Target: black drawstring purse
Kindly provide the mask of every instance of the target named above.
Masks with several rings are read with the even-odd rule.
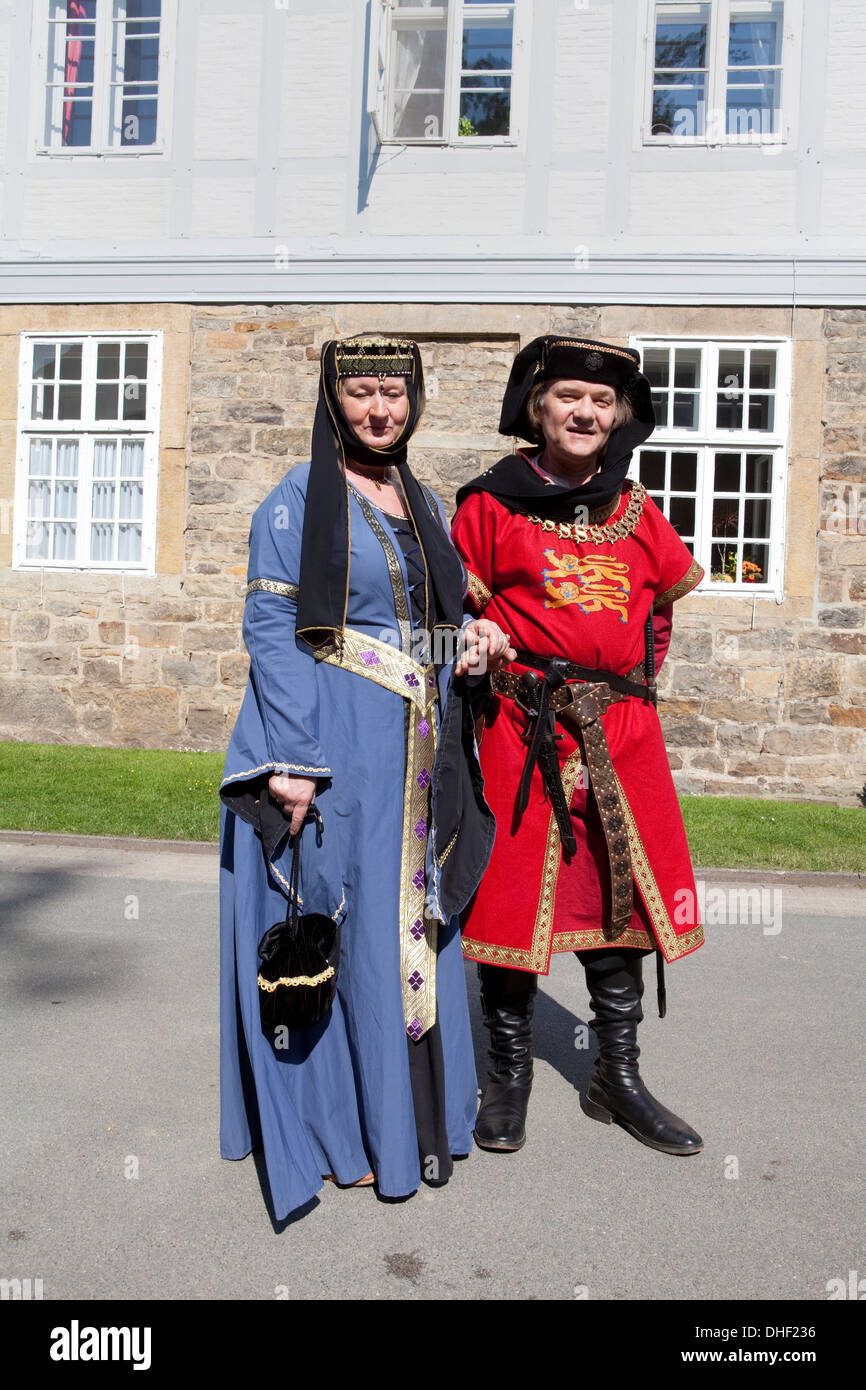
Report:
[[[260,964],[258,979],[261,1025],[265,1034],[271,1034],[281,1025],[292,1031],[305,1029],[320,1021],[332,1005],[336,992],[339,951],[339,928],[332,919],[321,914],[298,914],[298,890],[300,878],[300,845],[303,827],[293,838],[288,909],[285,921],[275,924],[262,936],[258,949]],[[313,806],[307,816],[315,819],[317,842],[321,843],[322,821],[318,809]]]

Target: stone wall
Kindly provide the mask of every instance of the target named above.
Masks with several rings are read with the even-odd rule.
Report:
[[[154,577],[11,571],[5,534],[0,602],[0,737],[70,743],[224,749],[244,688],[247,666],[240,630],[248,527],[252,511],[290,466],[307,458],[322,341],[364,330],[415,336],[421,344],[428,384],[428,407],[411,449],[415,472],[439,492],[450,511],[457,487],[506,452],[496,427],[504,382],[516,348],[540,332],[557,331],[625,341],[630,331],[665,334],[781,334],[794,338],[794,397],[790,452],[784,601],[721,594],[693,595],[678,603],[672,647],[661,674],[662,717],[676,781],[683,792],[804,797],[853,804],[866,779],[866,461],[866,311],[641,307],[453,306],[218,306],[18,307],[0,346],[0,479],[9,498],[14,464],[17,335],[26,327],[92,328],[171,327],[174,358],[166,377],[161,434],[157,573]],[[186,456],[185,494],[176,458]]]

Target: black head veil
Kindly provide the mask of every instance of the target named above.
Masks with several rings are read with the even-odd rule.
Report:
[[[407,445],[423,414],[425,398],[422,361],[416,342],[362,337],[327,341],[322,348],[318,399],[312,437],[311,466],[305,506],[301,554],[297,624],[297,634],[316,647],[340,642],[345,625],[349,584],[349,497],[346,470],[346,456],[365,466],[395,466],[428,568],[431,627],[461,627],[463,579],[462,568],[449,539],[408,466]],[[358,438],[345,416],[339,395],[339,378],[357,375],[404,375],[410,404],[407,419],[396,441],[379,449],[366,445]]]

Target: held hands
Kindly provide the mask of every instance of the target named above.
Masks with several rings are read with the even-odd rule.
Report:
[[[269,778],[268,786],[271,797],[287,817],[291,817],[290,833],[295,836],[301,828],[308,810],[315,798],[316,786],[316,779],[278,774]]]
[[[454,675],[478,675],[499,670],[502,666],[516,659],[517,652],[510,644],[510,637],[494,622],[485,618],[471,621],[463,631],[462,638],[465,645],[455,663]]]

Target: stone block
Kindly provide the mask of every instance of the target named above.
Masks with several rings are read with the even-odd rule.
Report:
[[[218,658],[214,655],[197,653],[187,655],[164,655],[162,659],[163,684],[171,685],[212,688],[216,686],[218,678]]]
[[[709,662],[712,657],[712,633],[708,630],[675,625],[674,626],[668,660],[673,659],[689,662]]]
[[[866,705],[839,706],[831,703],[828,711],[830,720],[833,725],[856,728],[866,728]]]
[[[242,688],[246,685],[249,669],[249,658],[245,655],[231,655],[220,658],[220,679],[222,683],[235,689]]]
[[[119,657],[103,657],[84,660],[82,664],[82,677],[85,684],[114,686],[120,684],[121,668],[121,661]]]
[[[788,658],[785,665],[784,689],[787,697],[832,695],[840,692],[843,687],[844,663],[841,657],[816,656],[812,657]]]
[[[754,668],[744,671],[743,676],[744,691],[747,695],[759,698],[770,699],[777,697],[781,690],[782,674],[780,667],[770,667],[768,668]]]
[[[723,722],[718,725],[716,731],[717,741],[721,746],[735,750],[752,749],[757,749],[761,746],[762,733],[759,727],[750,723]]]
[[[50,628],[50,619],[46,614],[34,612],[20,612],[11,622],[11,632],[13,640],[17,642],[42,642],[48,637]]]
[[[66,676],[74,676],[78,674],[79,667],[77,655],[74,649],[44,644],[37,646],[19,646],[17,650],[17,660],[18,668],[21,672],[37,674],[48,680],[59,675]]]
[[[679,662],[674,662],[672,670],[671,687],[674,692],[681,695],[705,696],[710,695],[716,696],[727,695],[734,697],[741,692],[741,679],[739,671],[697,666],[689,666]]]
[[[106,646],[112,646],[123,645],[126,639],[126,622],[99,622],[98,627],[99,640]]]
[[[237,650],[240,645],[241,636],[239,627],[234,625],[206,624],[190,625],[185,629],[183,641],[183,650],[194,654],[200,652],[232,652]]]
[[[810,753],[832,752],[836,749],[832,733],[827,727],[801,728],[777,727],[766,732],[763,737],[762,749],[766,752],[799,758]]]
[[[200,748],[208,747],[223,748],[231,731],[226,712],[222,707],[204,706],[190,706],[186,711],[185,728],[194,746]]]
[[[251,430],[243,427],[220,424],[218,425],[196,426],[191,431],[190,445],[193,453],[208,454],[247,453],[251,450],[252,437]]]
[[[860,632],[808,630],[799,634],[799,644],[801,649],[819,650],[852,655],[866,654],[866,635]]]
[[[128,623],[127,644],[134,639],[140,646],[168,648],[178,648],[180,640],[181,626],[177,623],[145,623],[136,621]]]
[[[848,629],[864,627],[864,609],[860,607],[844,607],[843,606],[818,610],[818,622],[822,627],[843,628]]]
[[[156,687],[152,689],[123,689],[118,691],[115,698],[118,727],[125,735],[146,741],[151,739],[160,747],[162,740],[176,736],[180,731],[180,717],[179,696],[176,690]]]
[[[298,431],[288,428],[261,428],[255,432],[255,449],[258,454],[284,455],[290,452],[293,442],[297,439]]]
[[[783,757],[761,752],[753,756],[731,757],[728,766],[728,774],[739,777],[758,777],[781,776],[787,771],[787,760]]]
[[[698,717],[668,718],[662,713],[661,720],[665,741],[670,746],[688,747],[693,746],[708,746],[715,743],[715,726],[711,721]]]

